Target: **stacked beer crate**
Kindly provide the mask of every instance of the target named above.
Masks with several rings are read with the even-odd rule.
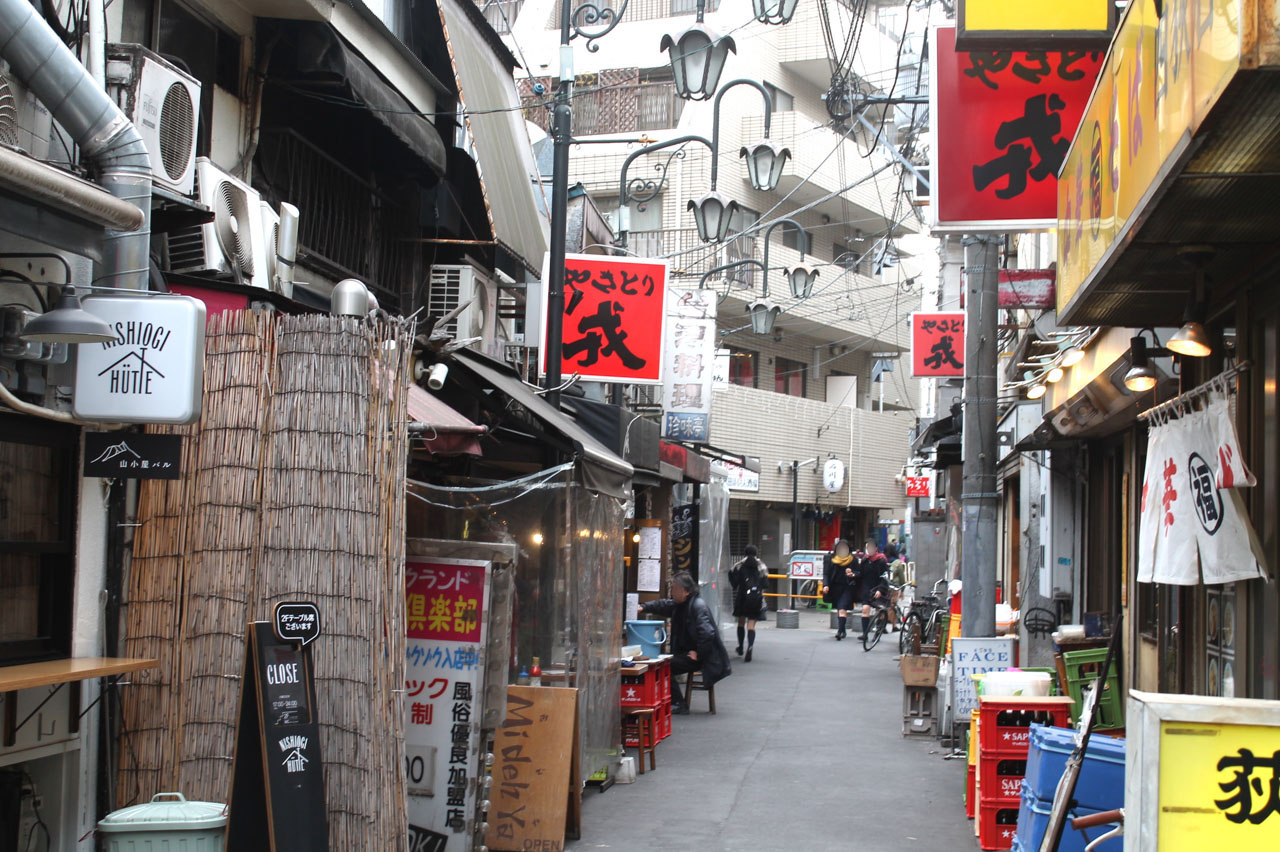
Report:
[[[665,660],[639,664],[632,671],[624,668],[621,677],[620,706],[624,709],[645,708],[654,710],[654,739],[659,742],[671,735],[672,725],[671,677],[670,665]],[[628,747],[639,747],[638,737],[629,733],[623,744]]]
[[[980,696],[977,765],[977,813],[979,846],[985,850],[1006,850],[1011,848],[1016,833],[1022,785],[1030,743],[1030,726],[1035,723],[1061,727],[1067,724],[1071,697]]]

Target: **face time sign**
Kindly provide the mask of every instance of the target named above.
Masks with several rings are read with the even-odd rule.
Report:
[[[105,296],[84,298],[84,309],[106,321],[117,332],[115,341],[78,344],[73,410],[78,418],[126,423],[192,423],[200,418],[202,395],[205,307],[203,302],[188,296]]]

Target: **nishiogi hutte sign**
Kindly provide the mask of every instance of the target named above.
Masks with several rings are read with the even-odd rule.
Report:
[[[1057,177],[1087,105],[1102,63],[1102,53],[1082,50],[1014,52],[1008,51],[956,52],[954,26],[935,29],[934,80],[931,93],[935,138],[934,182],[936,230],[978,232],[1053,228],[1058,217]]]
[[[662,383],[668,266],[665,261],[641,260],[600,255],[567,255],[565,259],[561,370],[563,376],[579,375],[583,380],[638,384]],[[546,373],[546,325],[544,321],[540,351],[540,371]],[[544,282],[551,274],[544,269]],[[543,316],[547,315],[545,302]]]
[[[90,297],[83,300],[83,308],[108,323],[117,335],[115,340],[78,344],[73,411],[78,418],[126,423],[191,423],[199,420],[202,400],[204,340],[206,311],[203,302],[184,295]]]
[[[911,353],[912,375],[917,378],[924,377],[956,377],[964,375],[964,351],[965,343],[964,330],[965,316],[963,312],[916,312],[911,315]]]

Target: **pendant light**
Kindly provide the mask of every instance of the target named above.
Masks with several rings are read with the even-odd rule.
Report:
[[[19,335],[22,340],[45,343],[102,343],[117,340],[117,333],[106,321],[83,309],[72,284],[63,287],[55,307],[27,323]]]

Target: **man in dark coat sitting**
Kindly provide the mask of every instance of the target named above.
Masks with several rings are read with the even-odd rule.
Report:
[[[688,705],[677,678],[692,671],[701,671],[704,684],[710,686],[731,674],[730,659],[709,606],[699,595],[697,583],[688,572],[680,572],[673,576],[668,586],[671,597],[647,602],[640,607],[642,612],[656,614],[671,619],[671,635],[672,714],[688,714]]]

